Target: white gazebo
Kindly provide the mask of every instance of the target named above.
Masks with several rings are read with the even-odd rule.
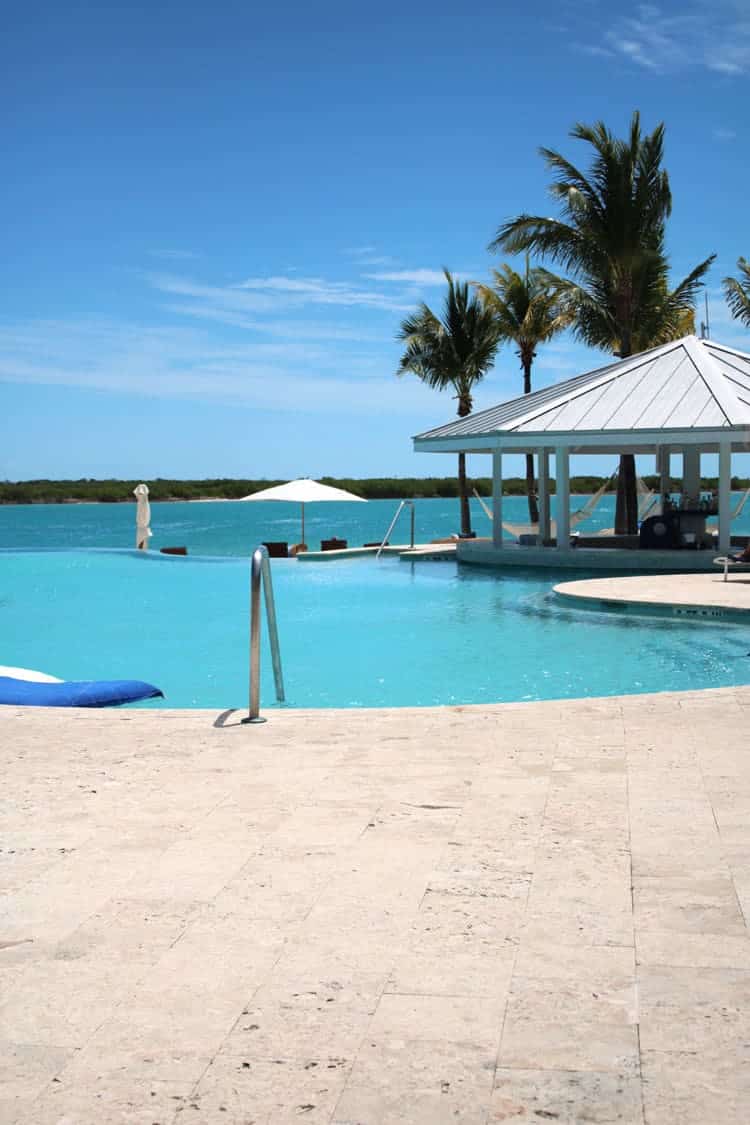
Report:
[[[671,453],[683,455],[683,493],[696,499],[700,493],[700,454],[718,454],[718,551],[724,553],[731,545],[731,453],[750,451],[750,355],[691,335],[527,395],[518,397],[414,437],[414,450],[423,452],[491,454],[493,459],[492,542],[466,541],[459,544],[459,558],[477,563],[597,566],[666,569],[703,569],[710,565],[711,552],[598,549],[579,548],[573,553],[570,532],[570,454],[649,454],[655,456],[663,495],[669,488]],[[540,511],[539,546],[515,550],[503,541],[502,488],[503,454],[530,453],[537,455]],[[553,546],[541,546],[550,542],[550,454],[555,460],[557,532]]]

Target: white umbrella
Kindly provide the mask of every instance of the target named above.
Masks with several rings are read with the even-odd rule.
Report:
[[[285,484],[265,489],[242,498],[245,501],[271,501],[294,502],[301,504],[302,529],[301,542],[305,543],[305,504],[321,502],[366,502],[363,498],[341,489],[325,485],[311,479],[305,478],[291,481]]]
[[[136,524],[136,548],[142,550],[148,549],[148,540],[152,534],[149,526],[150,522],[150,505],[148,500],[149,490],[146,484],[142,483],[136,486],[134,493],[137,499]]]

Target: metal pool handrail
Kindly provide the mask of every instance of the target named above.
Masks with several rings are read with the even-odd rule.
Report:
[[[249,697],[249,713],[242,723],[262,723],[267,720],[259,715],[260,697],[260,648],[261,580],[265,597],[267,624],[271,651],[277,702],[285,702],[285,697],[274,599],[270,566],[268,552],[265,546],[259,546],[253,553],[251,561],[250,594]]]
[[[404,507],[408,505],[411,510],[411,519],[410,546],[414,548],[415,518],[415,509],[413,500],[402,500],[376,553],[376,561],[379,557],[393,530]]]

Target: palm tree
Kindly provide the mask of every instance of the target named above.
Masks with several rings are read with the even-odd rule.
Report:
[[[524,375],[524,394],[531,393],[531,374],[537,347],[552,338],[569,324],[570,316],[561,304],[559,290],[545,269],[531,268],[527,254],[525,274],[519,274],[507,263],[492,271],[493,285],[476,284],[476,289],[485,305],[494,314],[500,340],[515,342]],[[526,482],[530,522],[537,525],[539,517],[535,488],[534,459],[532,453],[526,453]]]
[[[725,298],[733,317],[746,326],[750,328],[750,264],[744,257],[740,257],[737,262],[737,267],[742,278],[726,277],[722,282]]]
[[[556,151],[542,147],[541,154],[554,175],[550,191],[560,205],[563,217],[556,219],[524,214],[500,227],[490,248],[509,252],[532,251],[548,257],[571,275],[561,282],[561,292],[570,309],[575,334],[586,343],[623,357],[678,337],[694,307],[696,295],[714,255],[702,262],[678,285],[670,289],[668,262],[665,248],[666,224],[673,202],[667,173],[662,167],[665,125],[659,124],[649,136],[641,135],[640,116],[635,112],[627,139],[616,139],[601,121],[593,126],[577,124],[569,135],[590,145],[593,151],[590,169],[586,174]],[[615,527],[620,534],[637,532],[637,500],[634,455],[621,455]]]
[[[409,373],[415,374],[429,386],[439,390],[452,388],[458,401],[457,415],[462,418],[472,412],[474,387],[484,376],[493,364],[499,343],[495,317],[477,297],[469,295],[469,284],[457,282],[446,268],[444,272],[448,286],[441,319],[423,301],[415,312],[403,320],[397,338],[407,344],[397,372],[399,376]],[[471,535],[471,524],[464,452],[458,454],[458,476],[462,535]]]

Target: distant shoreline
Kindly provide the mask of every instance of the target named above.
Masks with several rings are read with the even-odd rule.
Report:
[[[32,505],[135,504],[133,490],[140,481],[134,480],[38,480],[0,483],[0,506]],[[143,482],[148,485],[151,503],[183,503],[237,502],[262,489],[285,482],[278,480],[221,478],[197,480],[159,479]],[[418,478],[320,478],[322,483],[343,489],[367,500],[438,499],[458,499],[457,478],[450,476]],[[588,495],[598,490],[607,478],[591,475],[571,476],[570,491],[576,495]],[[515,477],[503,480],[503,495],[525,497],[526,479]],[[471,479],[468,484],[483,497],[491,497],[492,483],[489,477]],[[731,488],[735,491],[747,489],[750,481],[733,476]],[[661,482],[657,476],[647,475],[643,479],[648,488],[658,490]],[[701,483],[702,489],[716,491],[716,479],[704,478]],[[680,492],[682,481],[673,479],[669,491]],[[551,493],[555,492],[554,479],[551,483]]]

